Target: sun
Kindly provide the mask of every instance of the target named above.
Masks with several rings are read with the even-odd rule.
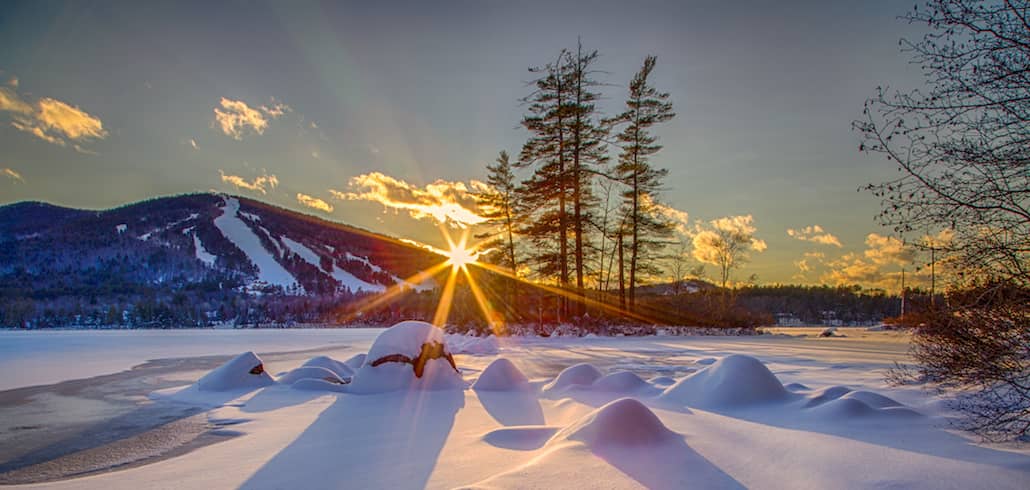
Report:
[[[448,258],[448,262],[452,267],[459,268],[463,268],[476,262],[478,258],[478,253],[459,245],[454,245],[450,250],[445,253]]]

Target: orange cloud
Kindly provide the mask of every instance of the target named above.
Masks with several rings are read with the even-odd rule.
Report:
[[[866,286],[894,290],[900,287],[901,268],[907,268],[911,285],[926,278],[926,271],[916,273],[914,265],[918,250],[897,238],[870,232],[865,241],[867,247],[862,254],[848,253],[835,260],[825,262],[830,270],[821,277],[822,281],[833,284],[847,285],[852,284],[861,284]]]
[[[219,172],[223,183],[231,184],[235,187],[266,194],[268,188],[273,189],[278,186],[279,182],[278,178],[274,175],[268,175],[267,173],[257,177],[251,181],[248,181],[241,176],[225,174],[220,168]]]
[[[787,234],[792,237],[802,241],[808,241],[825,245],[832,245],[840,248],[843,246],[837,237],[827,232],[820,225],[812,225],[799,229],[788,229]]]
[[[424,187],[420,187],[378,172],[354,176],[349,182],[349,186],[357,192],[346,192],[330,189],[330,193],[338,200],[361,200],[379,203],[387,208],[407,211],[410,216],[416,219],[430,218],[439,223],[447,223],[461,228],[482,223],[487,220],[477,214],[475,200],[468,186],[461,182],[451,182],[438,180]],[[474,187],[486,185],[474,180],[470,185]]]
[[[73,148],[84,153],[92,153],[78,144],[86,141],[105,138],[108,134],[101,120],[78,107],[50,97],[43,97],[34,102],[25,101],[15,90],[18,84],[14,83],[10,87],[0,87],[0,111],[13,114],[11,125],[17,129],[37,137],[44,141],[61,146],[67,146],[71,142]]]
[[[274,103],[270,106],[260,106],[256,108],[252,108],[242,101],[222,97],[220,101],[221,108],[217,107],[213,109],[215,116],[212,126],[217,126],[224,134],[240,141],[248,129],[260,135],[264,132],[268,125],[270,119],[277,119],[292,110],[289,106],[279,103]]]
[[[758,230],[753,224],[753,215],[740,215],[714,219],[709,222],[710,229],[705,229],[701,224],[696,225],[692,240],[693,248],[692,254],[694,258],[702,262],[712,264],[719,264],[733,253],[734,247],[745,247],[755,252],[764,252],[767,248],[766,242],[753,236]],[[743,251],[739,251],[739,258],[747,260],[747,254]]]
[[[332,205],[325,201],[299,192],[296,196],[297,201],[302,205],[328,213],[331,213],[334,209]]]
[[[25,183],[25,181],[20,173],[10,168],[0,168],[0,175],[3,175],[8,178],[15,182]]]

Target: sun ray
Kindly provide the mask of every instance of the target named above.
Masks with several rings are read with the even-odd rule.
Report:
[[[447,320],[452,305],[458,271],[458,267],[452,266],[438,304],[432,323],[438,326],[444,326]]]

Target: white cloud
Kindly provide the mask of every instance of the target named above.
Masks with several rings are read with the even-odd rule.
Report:
[[[248,129],[260,135],[268,128],[269,121],[280,117],[292,110],[288,105],[273,102],[272,106],[260,106],[254,109],[241,100],[234,100],[222,97],[220,101],[220,106],[213,109],[215,116],[212,126],[217,128],[224,134],[240,141]]]

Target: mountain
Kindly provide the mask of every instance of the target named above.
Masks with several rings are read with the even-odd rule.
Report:
[[[174,324],[200,325],[244,319],[263,320],[318,320],[318,301],[336,305],[349,303],[361,296],[379,293],[394,285],[430,293],[436,283],[409,284],[403,280],[443,260],[439,255],[389,237],[241,197],[216,194],[194,194],[153,199],[103,211],[76,210],[37,202],[23,202],[0,207],[0,326],[99,324]],[[270,309],[286,308],[300,301],[308,304],[300,314],[269,314]]]

